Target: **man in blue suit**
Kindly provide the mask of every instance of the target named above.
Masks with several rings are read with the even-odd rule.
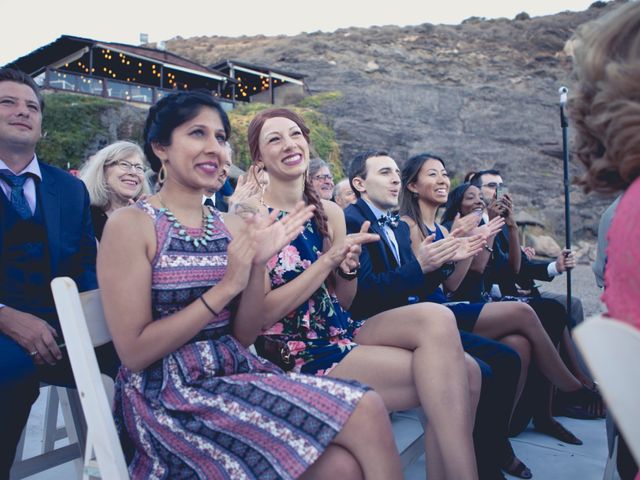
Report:
[[[3,445],[0,449],[0,478],[7,478],[19,437],[39,392],[39,381],[72,386],[73,380],[68,359],[62,346],[63,341],[50,288],[50,281],[56,276],[68,276],[74,279],[81,290],[97,288],[95,270],[96,244],[91,223],[88,194],[82,182],[62,170],[42,163],[35,154],[35,147],[41,136],[43,101],[37,86],[29,76],[20,71],[4,68],[0,70],[0,382],[0,423],[2,427]]]
[[[347,207],[345,213],[348,233],[359,232],[364,221],[371,221],[371,231],[380,235],[380,241],[362,245],[357,292],[350,309],[354,319],[367,318],[379,312],[411,303],[425,300],[451,271],[452,266],[445,262],[452,257],[453,242],[444,240],[433,243],[428,239],[422,244],[417,256],[412,251],[408,225],[392,213],[397,209],[401,187],[399,170],[394,160],[384,151],[370,151],[356,156],[350,167],[349,180],[358,199],[356,203]],[[500,469],[504,461],[512,455],[508,441],[508,424],[520,370],[520,360],[516,352],[504,345],[472,334],[461,332],[463,348],[478,360],[483,374],[482,392],[477,414],[474,436],[480,479],[504,479]]]

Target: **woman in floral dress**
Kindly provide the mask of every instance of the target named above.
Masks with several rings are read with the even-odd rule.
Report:
[[[397,410],[421,406],[429,419],[426,433],[427,469],[429,478],[477,479],[476,465],[471,434],[480,385],[480,372],[476,361],[464,355],[453,315],[444,306],[422,303],[386,311],[361,323],[353,322],[346,310],[355,296],[358,261],[362,243],[378,240],[378,235],[366,233],[370,224],[364,223],[360,233],[347,235],[343,211],[335,204],[318,198],[305,175],[309,160],[309,130],[300,116],[287,109],[272,109],[256,114],[248,129],[248,141],[254,165],[267,170],[270,182],[263,195],[264,207],[291,213],[300,200],[316,207],[313,218],[308,221],[302,233],[268,262],[269,278],[263,309],[264,330],[267,335],[286,341],[295,358],[295,370],[319,375],[358,380],[371,385],[382,397],[388,409]]]
[[[162,190],[147,200],[115,212],[106,225],[98,259],[98,274],[107,321],[123,365],[116,380],[115,416],[129,460],[129,471],[133,479],[177,478],[234,479],[326,478],[331,477],[386,479],[400,477],[401,469],[388,419],[381,399],[360,384],[298,374],[284,374],[278,367],[251,354],[246,347],[254,341],[261,327],[266,260],[296,236],[312,210],[298,205],[287,218],[276,221],[276,214],[263,218],[227,216],[201,205],[202,190],[218,186],[218,171],[228,155],[225,143],[231,131],[226,113],[210,95],[200,92],[184,92],[167,96],[150,109],[145,128],[145,153],[162,181]]]

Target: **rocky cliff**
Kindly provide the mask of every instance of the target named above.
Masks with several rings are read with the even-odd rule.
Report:
[[[563,191],[558,99],[557,87],[570,83],[571,62],[567,52],[567,41],[579,25],[600,16],[622,2],[597,2],[584,12],[565,12],[531,19],[525,12],[512,20],[471,18],[458,25],[421,25],[405,27],[389,26],[341,29],[331,33],[314,32],[292,36],[227,38],[218,36],[173,39],[165,43],[167,49],[205,64],[212,64],[222,59],[232,58],[305,74],[311,93],[339,91],[342,99],[324,104],[321,109],[335,129],[344,164],[348,165],[355,153],[364,148],[385,148],[401,163],[412,154],[427,151],[442,155],[452,173],[461,178],[467,171],[493,167],[501,170],[519,207],[542,220],[551,234],[561,242],[564,237]],[[599,215],[611,199],[584,195],[575,186],[572,190],[573,229],[576,240],[593,240]],[[572,161],[571,174],[580,174],[580,165]]]

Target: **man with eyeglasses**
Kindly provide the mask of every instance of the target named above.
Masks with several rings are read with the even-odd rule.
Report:
[[[329,166],[325,161],[319,158],[317,158],[310,161],[308,172],[309,178],[317,194],[324,200],[331,200],[333,195],[333,190],[334,186],[333,177],[330,171]]]
[[[520,286],[526,289],[534,288],[533,284],[534,280],[550,281],[557,276],[575,267],[576,263],[573,253],[565,248],[555,260],[550,262],[532,259],[531,251],[522,252],[519,272],[515,281]],[[494,169],[478,171],[471,179],[471,183],[480,188],[487,205],[487,210],[493,210],[488,216],[503,214],[503,205],[497,195],[505,191],[505,184],[499,171]],[[583,320],[582,305],[580,299],[574,298],[572,304],[572,320],[573,326]],[[508,253],[510,244],[508,234],[501,232],[496,238],[497,245]],[[502,295],[517,295],[516,289],[507,281],[499,285]],[[566,296],[542,292],[542,296],[554,299],[566,305]]]
[[[83,183],[68,173],[42,162],[35,154],[35,147],[41,137],[43,99],[33,79],[21,71],[1,67],[0,72],[0,384],[0,423],[2,427],[3,445],[0,449],[0,478],[8,478],[20,435],[27,421],[31,407],[39,395],[39,381],[71,387],[74,383],[50,288],[50,282],[54,277],[68,276],[74,279],[82,291],[97,288],[95,271],[96,247],[89,210],[89,196]]]
[[[492,296],[522,296],[526,291],[528,296],[560,304],[566,309],[567,298],[566,294],[558,294],[539,290],[534,280],[549,281],[575,267],[576,263],[572,250],[564,249],[554,261],[537,260],[533,258],[534,252],[530,250],[520,252],[520,269],[515,274],[508,268],[502,268],[492,274],[495,286],[486,285],[487,289],[491,288]],[[491,169],[477,172],[470,179],[470,183],[480,188],[487,205],[487,216],[492,217],[496,215],[515,215],[511,198],[508,194],[504,196],[506,188],[499,170]],[[575,348],[569,335],[566,331],[561,340],[563,353],[571,360],[568,364],[572,370],[583,382],[590,383],[582,363],[576,356]],[[504,230],[497,235],[494,244],[494,256],[500,255],[504,259],[509,258],[509,253],[513,242],[520,249],[517,231],[508,233],[506,225]],[[598,418],[601,416],[572,405],[567,405],[561,400],[554,403],[554,414],[582,418]],[[581,299],[572,295],[571,317],[565,320],[570,329],[585,319]],[[536,313],[543,319],[548,311],[542,309]]]

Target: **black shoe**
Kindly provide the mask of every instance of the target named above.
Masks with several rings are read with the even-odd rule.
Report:
[[[554,416],[565,416],[580,419],[598,419],[606,417],[606,411],[603,400],[597,388],[591,389],[585,386],[573,392],[558,392],[554,400],[553,411]]]
[[[539,432],[545,434],[562,441],[562,442],[577,445],[582,445],[583,442],[558,422],[555,420],[551,419],[543,422],[538,422],[534,421],[534,429]]]
[[[502,469],[508,474],[514,476],[525,479],[531,479],[533,475],[530,469],[519,459],[514,455],[510,460],[506,462],[502,465]]]

